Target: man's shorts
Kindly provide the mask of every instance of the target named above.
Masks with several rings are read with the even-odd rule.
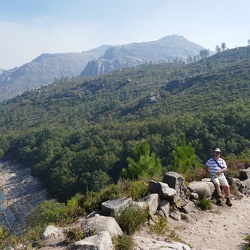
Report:
[[[217,177],[219,178],[212,179],[212,182],[215,184],[220,184],[222,186],[229,186],[229,185],[225,176],[226,175],[222,175],[222,176]]]

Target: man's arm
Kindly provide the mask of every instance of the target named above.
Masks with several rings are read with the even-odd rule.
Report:
[[[208,166],[206,165],[205,164],[204,169],[207,174],[210,174],[210,170]]]

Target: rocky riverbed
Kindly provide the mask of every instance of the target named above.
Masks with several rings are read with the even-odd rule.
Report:
[[[14,164],[8,161],[9,162],[0,161],[0,189],[3,193],[5,197],[4,200],[1,200],[1,205],[5,208],[5,212],[11,212],[12,216],[11,220],[13,225],[21,225],[21,226],[25,224],[25,216],[44,200],[49,199],[48,193],[45,187],[35,178],[31,174],[30,169],[25,167],[18,164]]]

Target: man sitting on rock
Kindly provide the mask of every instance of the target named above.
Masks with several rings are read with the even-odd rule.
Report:
[[[230,188],[224,173],[227,169],[227,166],[225,161],[221,158],[220,159],[221,151],[219,148],[215,148],[214,153],[214,157],[210,158],[206,163],[204,168],[207,173],[210,174],[211,181],[214,183],[218,197],[216,204],[218,205],[222,205],[221,196],[221,185],[223,189],[226,196],[226,204],[231,207],[233,205],[232,204],[230,200]]]

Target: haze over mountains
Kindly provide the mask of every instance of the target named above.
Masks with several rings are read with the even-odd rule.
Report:
[[[104,74],[111,71],[127,67],[132,67],[150,62],[157,63],[164,61],[169,62],[176,60],[186,61],[190,57],[198,56],[203,47],[199,45],[189,41],[183,37],[178,35],[173,35],[171,36],[167,36],[156,41],[139,43],[133,43],[125,45],[116,46],[106,45],[87,51],[79,53],[71,53],[43,54],[34,59],[34,60],[19,67],[4,71],[0,69],[0,101],[6,100],[14,97],[26,91],[41,87],[45,84],[52,83],[57,78],[65,77],[84,76],[94,76]]]

